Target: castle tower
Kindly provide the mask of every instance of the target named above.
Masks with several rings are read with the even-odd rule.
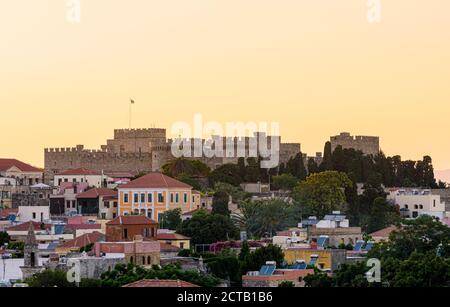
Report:
[[[38,244],[36,240],[33,223],[31,220],[30,224],[27,237],[25,242],[24,249],[24,266],[20,267],[23,275],[23,279],[31,277],[35,274],[41,271],[44,267],[39,266],[39,261]]]

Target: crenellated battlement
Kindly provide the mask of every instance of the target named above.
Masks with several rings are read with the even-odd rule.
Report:
[[[146,128],[144,129],[118,129],[114,130],[114,139],[123,139],[144,138],[166,138],[166,129],[160,128]]]
[[[336,136],[330,137],[331,146],[333,152],[337,146],[341,146],[345,149],[350,149],[350,148],[361,151],[365,154],[371,155],[375,155],[379,153],[380,149],[379,144],[380,139],[376,136],[353,136],[347,132],[343,132]]]

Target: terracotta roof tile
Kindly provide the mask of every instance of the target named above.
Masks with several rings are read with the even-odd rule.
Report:
[[[0,218],[6,219],[4,218],[6,218],[10,215],[12,214],[17,215],[18,211],[18,208],[6,208],[1,210],[0,211]]]
[[[174,233],[157,233],[157,239],[160,240],[190,240],[191,238],[180,234]]]
[[[392,232],[396,231],[399,229],[395,226],[391,226],[387,227],[378,231],[374,232],[369,235],[372,237],[383,237],[388,238]]]
[[[117,197],[118,193],[119,192],[110,189],[104,188],[94,188],[87,191],[81,193],[76,196],[78,198],[97,198],[100,196],[104,196],[102,197],[108,196]]]
[[[102,233],[98,232],[92,232],[94,233],[90,233],[82,235],[72,240],[70,240],[66,242],[59,246],[59,247],[68,248],[81,248],[88,245],[99,241],[104,240],[104,236]]]
[[[24,223],[8,227],[7,230],[8,231],[28,231],[30,227],[30,223],[32,223],[35,230],[36,231],[41,230],[41,224],[42,223],[29,221]],[[52,225],[48,224],[44,224],[44,228],[47,230],[51,229]]]
[[[145,216],[141,215],[132,215],[128,216],[119,216],[107,223],[106,225],[152,225],[157,224],[156,222],[149,218]]]
[[[20,161],[16,159],[0,159],[0,171],[6,171],[12,167],[14,166],[24,172],[42,172],[42,170],[38,168],[32,166],[26,163]]]
[[[160,248],[161,252],[177,252],[181,250],[179,247],[170,244],[164,243],[160,243]]]
[[[151,173],[146,175],[132,181],[131,182],[120,187],[120,189],[135,188],[178,188],[191,189],[193,188],[189,185],[175,179],[167,176],[160,173]]]

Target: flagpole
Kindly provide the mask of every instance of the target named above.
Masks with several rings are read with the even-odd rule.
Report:
[[[130,100],[129,109],[129,129],[131,129],[132,121],[132,106],[134,102],[131,98]]]

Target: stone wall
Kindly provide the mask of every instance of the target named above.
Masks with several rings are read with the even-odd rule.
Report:
[[[373,136],[352,136],[348,133],[344,132],[336,136],[332,136],[330,139],[332,152],[340,145],[345,149],[353,149],[362,151],[365,155],[376,155],[379,153],[380,149],[379,141],[379,137]]]
[[[45,182],[48,183],[53,179],[54,175],[69,169],[83,168],[107,172],[127,172],[137,174],[141,172],[159,171],[162,165],[174,158],[171,151],[172,140],[166,138],[166,129],[160,129],[154,128],[150,129],[123,129],[114,131],[114,139],[107,140],[106,145],[101,146],[101,150],[86,150],[82,144],[72,148],[46,148],[44,151],[44,159],[45,169],[44,174]],[[285,163],[292,157],[299,153],[301,148],[300,143],[280,143],[280,162]],[[226,163],[237,163],[238,159],[235,152],[235,157],[215,157],[209,158],[203,157],[191,159],[199,159],[213,169]],[[236,148],[239,140],[245,140],[245,155],[248,156],[249,150],[250,138],[246,137],[244,138],[230,138]],[[268,148],[270,148],[270,143],[272,136],[267,136]],[[226,146],[226,138],[223,137],[224,147]],[[206,141],[202,139],[202,144]],[[193,138],[191,142],[193,145]]]

